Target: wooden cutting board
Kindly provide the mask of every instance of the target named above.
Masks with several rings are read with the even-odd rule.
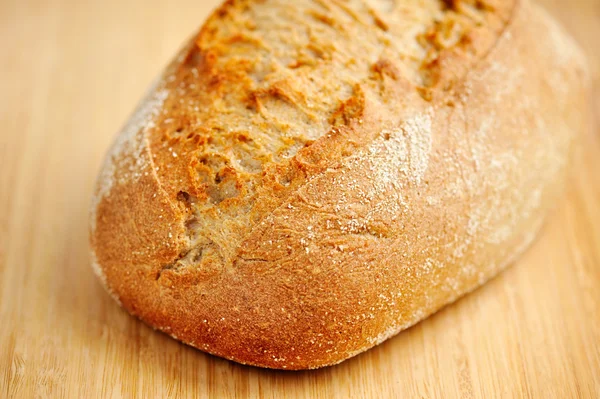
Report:
[[[202,22],[218,0],[141,1],[2,0],[0,10],[0,397],[43,397],[95,398],[100,397],[250,397],[283,398],[378,397],[435,398],[468,397],[600,398],[600,90],[600,0],[544,1],[545,5],[567,26],[589,54],[596,89],[593,101],[597,125],[584,138],[564,202],[558,206],[534,247],[514,266],[481,289],[380,346],[338,366],[310,372],[279,372],[241,366],[192,349],[152,330],[123,311],[104,293],[89,267],[87,243],[87,211],[94,180],[108,145],[146,88],[183,41]]]

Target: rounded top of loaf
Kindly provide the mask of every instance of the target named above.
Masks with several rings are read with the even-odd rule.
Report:
[[[494,180],[482,182],[484,155],[501,147],[506,140],[525,147],[536,140],[501,132],[475,154],[459,143],[470,133],[468,123],[482,124],[466,115],[472,103],[481,102],[479,112],[508,106],[490,98],[491,91],[509,90],[496,96],[518,100],[510,86],[541,91],[542,63],[568,74],[543,89],[557,95],[581,70],[579,56],[554,25],[525,2],[492,0],[267,0],[230,0],[217,9],[156,83],[113,146],[100,177],[92,209],[91,241],[98,272],[123,306],[151,324],[199,348],[246,363],[285,368],[314,367],[334,363],[375,344],[400,327],[390,326],[391,310],[401,306],[428,309],[428,303],[414,303],[372,286],[389,288],[388,270],[371,271],[369,265],[385,264],[386,255],[378,252],[401,240],[414,242],[406,264],[421,264],[447,255],[432,256],[422,235],[462,238],[479,230],[474,217],[463,217],[477,191],[469,186],[476,181],[500,196]],[[440,205],[438,194],[461,170],[473,174],[454,187],[455,204]],[[565,159],[559,148],[569,137],[561,136],[547,148],[535,170],[540,169],[547,158]],[[415,292],[425,289],[407,267],[403,274],[405,290]],[[522,68],[529,62],[539,70],[535,82],[524,81],[531,74]],[[423,315],[406,310],[406,326]],[[545,49],[564,58],[559,61],[541,53]],[[502,109],[496,118],[507,120],[509,111]],[[538,20],[527,25],[525,15],[535,15]],[[526,52],[536,47],[532,61],[526,59]],[[438,221],[445,221],[445,231],[440,233]],[[548,169],[545,182],[557,174]],[[521,188],[530,183],[515,177]],[[524,102],[512,106],[526,112]],[[551,32],[547,37],[535,38],[542,31]],[[502,84],[491,79],[511,78]],[[470,244],[461,251],[477,250]]]

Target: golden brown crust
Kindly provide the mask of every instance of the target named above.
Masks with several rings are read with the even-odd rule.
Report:
[[[534,234],[560,190],[575,132],[585,123],[585,71],[577,48],[545,14],[525,1],[371,1],[304,0],[295,2],[232,0],[223,5],[170,66],[114,146],[101,175],[92,210],[91,242],[98,273],[123,306],[146,322],[199,349],[243,363],[275,368],[300,369],[332,365],[375,345],[439,309],[494,276],[532,241]]]

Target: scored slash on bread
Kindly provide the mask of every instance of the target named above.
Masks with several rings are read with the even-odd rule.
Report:
[[[100,174],[91,212],[91,243],[95,269],[110,292],[126,309],[147,323],[199,349],[246,364],[285,369],[315,368],[338,363],[379,343],[420,320],[492,278],[528,246],[562,188],[574,138],[587,122],[585,62],[576,46],[544,12],[527,1],[459,0],[236,0],[223,4],[166,70],[117,139]]]

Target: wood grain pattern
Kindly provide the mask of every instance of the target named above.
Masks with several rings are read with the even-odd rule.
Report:
[[[597,125],[584,137],[566,198],[551,218],[537,243],[518,263],[484,287],[382,345],[339,366],[310,372],[276,372],[242,366],[198,352],[154,331],[119,309],[102,289],[88,266],[87,213],[93,182],[109,143],[149,84],[187,36],[196,29],[219,0],[140,1],[3,0],[0,4],[0,267],[0,397],[74,397],[263,397],[267,398],[360,397],[471,397],[600,398],[600,45],[600,0],[543,1],[582,44],[589,56],[596,89],[593,104]]]

